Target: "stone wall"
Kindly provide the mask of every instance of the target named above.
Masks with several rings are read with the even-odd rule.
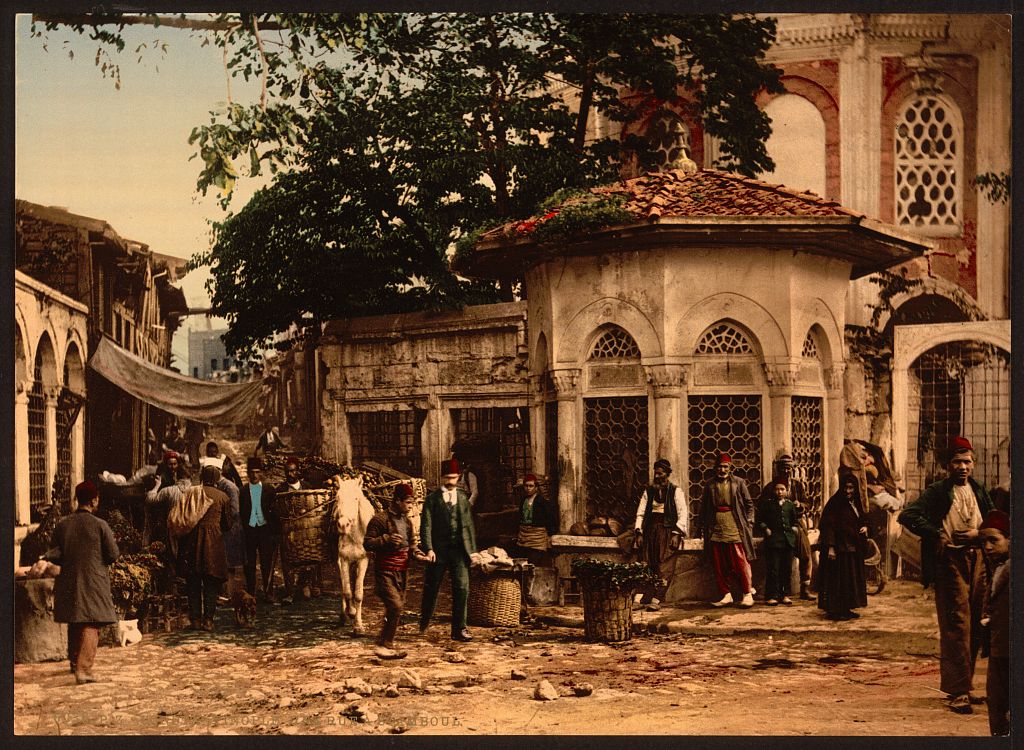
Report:
[[[419,434],[422,458],[422,473],[432,487],[438,485],[438,461],[449,456],[453,439],[451,409],[528,406],[526,303],[516,302],[469,307],[459,311],[379,316],[328,323],[318,352],[327,371],[321,406],[324,458],[350,464],[353,454],[348,415],[357,412],[420,410],[425,414]]]

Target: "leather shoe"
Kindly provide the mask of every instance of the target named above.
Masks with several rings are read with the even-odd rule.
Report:
[[[473,637],[467,629],[464,629],[459,632],[452,634],[452,639],[457,641],[466,642],[473,640]]]
[[[76,684],[81,684],[94,683],[98,681],[91,672],[86,672],[76,672],[75,676]]]

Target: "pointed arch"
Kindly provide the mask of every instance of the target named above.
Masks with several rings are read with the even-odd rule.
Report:
[[[615,324],[625,330],[637,344],[642,360],[662,356],[663,346],[657,332],[650,319],[635,305],[617,298],[606,297],[594,301],[579,310],[566,325],[561,341],[557,346],[556,363],[562,366],[578,366],[588,358],[590,351],[588,347],[594,340],[595,332],[604,325]]]

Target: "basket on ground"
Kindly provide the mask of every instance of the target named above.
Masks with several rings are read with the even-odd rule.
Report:
[[[330,561],[334,554],[332,541],[333,521],[332,511],[334,496],[328,489],[316,490],[301,490],[279,493],[276,499],[276,509],[281,525],[283,545],[283,554],[290,566],[310,565]]]
[[[520,623],[521,595],[520,583],[511,572],[499,571],[489,574],[473,569],[470,573],[470,590],[467,605],[467,622],[471,625],[491,627],[513,627]]]
[[[582,579],[580,585],[582,596],[584,615],[585,633],[588,640],[602,642],[614,642],[630,640],[632,633],[632,614],[633,592],[629,590],[623,590],[593,581]]]

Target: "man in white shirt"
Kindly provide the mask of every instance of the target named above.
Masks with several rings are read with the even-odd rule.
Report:
[[[452,602],[451,635],[453,640],[468,641],[473,639],[466,627],[469,581],[470,555],[476,552],[476,542],[471,510],[466,492],[457,486],[460,473],[458,461],[452,459],[441,463],[442,487],[430,493],[425,500],[420,519],[420,544],[425,554],[426,566],[420,623],[420,633],[425,633],[432,618],[438,593],[446,571],[451,576]]]
[[[654,463],[653,484],[646,488],[638,504],[634,532],[634,549],[639,550],[640,558],[652,571],[661,576],[664,583],[656,589],[648,607],[648,611],[658,611],[667,590],[667,583],[672,571],[671,558],[681,547],[683,538],[687,537],[689,514],[683,490],[668,481],[673,468],[668,460],[661,458]],[[636,602],[641,603],[643,594],[636,594]]]
[[[932,484],[898,516],[899,523],[921,538],[922,583],[927,586],[934,581],[940,645],[940,688],[948,697],[950,710],[959,713],[972,713],[971,705],[981,702],[980,697],[972,695],[974,669],[982,638],[981,617],[986,605],[988,580],[979,542],[978,530],[984,518],[994,507],[986,487],[972,478],[974,463],[973,447],[966,438],[957,437],[950,446],[949,478]]]

